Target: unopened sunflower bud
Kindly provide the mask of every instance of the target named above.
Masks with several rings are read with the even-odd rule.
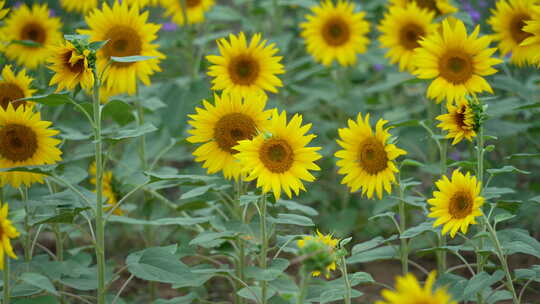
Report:
[[[337,239],[333,239],[331,235],[323,235],[317,231],[317,235],[313,236],[306,236],[297,242],[299,249],[299,255],[304,258],[303,263],[307,271],[311,272],[312,276],[318,276],[322,273],[324,273],[325,277],[329,278],[331,271],[336,269],[336,262],[338,258],[336,248],[338,241]]]

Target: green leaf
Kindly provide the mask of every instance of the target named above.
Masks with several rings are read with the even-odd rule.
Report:
[[[535,196],[537,197],[530,198],[529,201],[535,202],[539,204],[540,204],[540,196]]]
[[[208,185],[197,187],[186,192],[181,195],[180,198],[181,200],[185,200],[200,196],[205,194],[217,185],[213,184],[209,184],[211,185]]]
[[[475,297],[477,293],[489,287],[495,283],[501,280],[504,276],[504,271],[498,270],[491,275],[485,272],[482,272],[476,275],[468,281],[468,282],[463,293],[463,299],[471,299]]]
[[[190,275],[190,270],[186,265],[179,261],[178,257],[175,254],[177,250],[177,245],[169,245],[171,246],[159,247],[152,247],[144,250],[129,254],[126,260],[126,264],[130,273],[131,273],[136,277],[148,281],[153,281],[167,283],[172,283],[183,280],[185,275]]]
[[[20,280],[34,286],[44,290],[54,295],[58,295],[58,294],[54,286],[48,278],[40,274],[36,273],[31,273],[27,272],[22,274],[19,277]]]
[[[391,219],[391,220],[395,217],[395,213],[393,212],[386,212],[372,216],[368,218],[368,221],[371,221],[380,218],[387,217]]]
[[[154,59],[158,57],[154,56],[129,56],[121,57],[111,56],[111,58],[110,58],[113,62],[126,63],[130,63],[144,61]]]
[[[154,220],[145,220],[128,217],[112,215],[108,218],[108,222],[112,222],[119,223],[135,225],[161,226],[175,225],[182,226],[190,226],[207,222],[212,218],[210,217],[186,217],[166,218],[162,218]]]
[[[379,260],[395,259],[399,257],[398,256],[395,246],[388,245],[390,246],[384,246],[373,249],[360,252],[351,255],[347,260],[348,264],[360,263],[364,263]]]
[[[272,260],[271,264],[269,265],[267,269],[262,269],[258,267],[254,266],[250,266],[246,268],[245,273],[246,277],[255,279],[259,281],[263,280],[264,281],[271,281],[277,279],[287,269],[290,264],[288,260],[284,259],[277,258],[277,259]]]
[[[40,174],[46,175],[48,176],[52,174],[51,171],[52,171],[58,166],[56,165],[42,165],[38,166],[26,166],[6,168],[0,168],[0,172],[24,172]]]
[[[91,37],[88,35],[70,34],[65,34],[64,37],[64,39],[68,41],[83,40],[87,40]]]
[[[41,296],[24,299],[18,298],[20,299],[13,300],[13,304],[59,304],[59,303],[56,297],[51,295],[47,295],[45,296]]]
[[[434,232],[433,223],[434,222],[424,222],[414,227],[412,227],[404,231],[400,236],[401,239],[406,239],[415,237],[427,231],[429,231]]]
[[[148,98],[143,98],[139,101],[141,102],[142,106],[152,111],[158,110],[158,109],[162,108],[167,107],[167,104],[166,104],[160,99],[156,97],[152,97]]]
[[[494,198],[498,198],[505,194],[510,194],[515,192],[514,190],[510,188],[498,187],[487,187],[489,188],[485,188],[482,194],[486,200],[488,200]]]
[[[190,304],[194,302],[194,300],[198,299],[200,297],[196,294],[194,293],[190,293],[187,295],[166,300],[164,299],[160,299],[156,300],[153,304]]]
[[[221,232],[217,232],[205,231],[201,233],[196,237],[189,242],[189,245],[198,245],[211,242],[217,240],[225,238],[229,238],[234,237],[235,233],[229,231]]]
[[[21,100],[30,101],[43,104],[49,106],[57,106],[70,103],[75,102],[69,95],[69,92],[62,92],[58,93],[54,93],[43,95],[34,96],[20,99]]]
[[[139,137],[146,134],[156,131],[157,129],[153,124],[149,123],[146,123],[141,126],[137,126],[135,129],[131,128],[121,129],[117,131],[115,135],[109,136],[107,137],[113,140],[119,140],[129,138]]]
[[[150,182],[153,183],[153,182],[171,180],[180,182],[181,185],[197,184],[199,185],[203,184],[207,184],[208,182],[217,180],[218,178],[214,176],[198,175],[189,175],[167,174],[163,174],[151,172],[144,172],[144,174],[150,177]]]
[[[240,196],[240,206],[243,206],[251,204],[256,204],[259,200],[261,197],[261,196],[249,193],[248,194]]]
[[[329,290],[324,290],[321,294],[318,300],[319,300],[321,304],[326,303],[337,301],[344,299],[345,293],[343,286],[338,288],[334,288]],[[359,297],[363,295],[363,293],[357,290],[353,289],[352,291],[351,289],[351,298],[355,298]],[[309,299],[312,300],[314,299]]]
[[[317,210],[303,204],[298,203],[294,201],[280,199],[277,203],[276,205],[278,206],[282,206],[286,208],[291,211],[299,211],[307,215],[312,216],[317,216],[318,214]]]
[[[421,167],[425,167],[425,164],[419,161],[411,159],[405,159],[401,161],[401,165],[404,166]]]
[[[508,212],[503,212],[494,216],[493,220],[495,225],[501,222],[514,218],[517,215],[512,214]]]
[[[23,46],[35,48],[36,47],[40,47],[43,45],[35,41],[29,40],[11,40],[11,43],[16,44],[22,45]]]
[[[530,236],[528,231],[523,229],[511,228],[513,229],[506,229],[497,231],[497,235],[500,241],[503,248],[507,253],[509,255],[517,253],[522,253],[531,255],[540,258],[540,242],[534,238]]]
[[[530,174],[530,172],[518,169],[512,166],[504,166],[504,167],[496,169],[487,169],[486,171],[491,174],[494,175],[500,174],[503,173],[513,173]]]
[[[90,209],[90,207],[86,207],[84,208],[78,208],[70,209],[64,208],[60,209],[60,213],[57,215],[49,217],[34,224],[32,225],[34,226],[43,224],[48,223],[65,223],[72,224],[74,221],[77,215],[78,215],[82,212]]]
[[[352,249],[352,253],[353,255],[361,252],[369,250],[382,244],[386,241],[385,240],[382,236],[378,236],[366,242],[360,243],[355,245]]]
[[[295,214],[291,214],[279,213],[277,217],[278,218],[269,218],[268,221],[277,224],[286,224],[302,226],[315,226],[315,225],[311,219],[305,216]]]
[[[260,287],[256,286],[250,286],[249,288],[245,287],[238,291],[237,294],[242,297],[256,302],[259,303],[258,299],[262,299],[262,291]],[[276,290],[272,288],[268,288],[267,292],[266,299],[269,299],[276,294]],[[255,293],[256,297],[255,297],[253,293]]]
[[[132,112],[133,110],[132,106],[120,100],[112,100],[105,104],[102,111],[103,118],[111,118],[120,125],[123,126],[131,122],[135,119]]]
[[[516,153],[518,154],[513,154],[509,156],[506,157],[506,159],[521,159],[536,158],[540,158],[540,153],[533,153],[535,154],[527,153]]]
[[[93,51],[96,52],[106,45],[109,41],[110,40],[106,40],[104,41],[97,41],[89,43],[88,48]]]

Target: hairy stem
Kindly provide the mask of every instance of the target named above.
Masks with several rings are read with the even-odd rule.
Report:
[[[343,255],[341,258],[341,271],[344,279],[345,291],[345,304],[351,304],[352,292],[352,288],[348,273],[345,257]]]
[[[268,242],[268,238],[266,228],[267,230],[266,215],[267,209],[266,194],[263,194],[261,198],[260,215],[260,224],[261,242],[260,262],[260,266],[263,270],[267,268],[267,258]],[[267,282],[263,280],[260,282],[261,286],[261,290],[262,304],[267,304]]]

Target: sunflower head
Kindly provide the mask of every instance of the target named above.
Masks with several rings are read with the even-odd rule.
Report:
[[[182,26],[186,24],[195,24],[204,22],[205,17],[205,13],[211,9],[211,7],[215,5],[215,0],[162,0],[162,4],[166,9],[165,15],[172,16],[172,20],[179,25]],[[185,7],[183,6],[182,1],[185,1]]]
[[[395,174],[398,170],[395,164],[395,159],[401,155],[407,154],[405,150],[400,149],[394,144],[389,142],[390,137],[389,128],[385,128],[386,120],[380,119],[373,130],[369,121],[370,116],[368,113],[364,118],[360,112],[356,121],[350,119],[348,122],[348,128],[342,128],[338,130],[340,138],[337,143],[343,148],[335,153],[336,157],[341,158],[336,162],[339,168],[338,173],[345,176],[341,182],[349,187],[352,193],[362,187],[362,194],[367,194],[367,198],[372,198],[375,191],[380,200],[383,194],[383,187],[387,193],[391,193],[391,184],[396,181]]]
[[[391,0],[390,3],[395,6],[404,7],[411,3],[415,3],[419,8],[427,10],[435,14],[435,16],[439,16],[448,14],[452,14],[458,11],[457,7],[451,4],[451,0]]]
[[[303,265],[306,267],[307,271],[311,272],[312,276],[319,276],[323,273],[327,279],[330,277],[330,272],[336,269],[336,262],[338,258],[337,248],[339,239],[334,239],[331,234],[325,235],[317,231],[315,235],[304,236],[302,239],[297,241],[297,245],[299,249],[298,255],[306,257],[303,261]]]
[[[61,38],[60,30],[62,25],[59,18],[49,16],[49,7],[45,4],[34,4],[31,8],[24,4],[13,10],[9,17],[6,19],[4,27],[0,30],[4,36],[4,40],[13,42],[6,46],[4,51],[7,57],[13,60],[16,60],[19,65],[23,65],[31,69],[35,68],[46,60],[50,54],[48,48],[49,46],[58,42]]]
[[[382,291],[383,301],[377,301],[376,304],[416,304],[420,303],[425,304],[457,304],[457,302],[453,300],[445,288],[439,288],[433,291],[433,285],[435,281],[436,273],[434,270],[429,275],[423,287],[420,284],[416,277],[410,273],[396,278],[396,285],[395,290],[390,290],[386,289]]]
[[[220,55],[211,55],[206,57],[212,64],[209,69],[208,75],[214,77],[212,81],[213,86],[212,90],[222,90],[229,93],[237,95],[246,96],[256,94],[262,94],[268,91],[276,94],[277,88],[282,86],[282,82],[276,75],[285,73],[284,68],[280,62],[282,57],[274,55],[279,51],[274,44],[267,45],[267,41],[262,39],[260,34],[254,34],[249,43],[249,45],[243,31],[237,36],[231,33],[228,40],[224,38],[217,41],[218,46],[220,51]]]
[[[318,6],[314,6],[311,10],[311,14],[306,16],[307,21],[301,24],[302,31],[301,35],[305,40],[308,52],[314,57],[316,61],[328,66],[336,59],[340,65],[347,66],[355,64],[357,60],[357,54],[366,52],[369,41],[367,34],[370,28],[369,24],[365,19],[365,12],[355,12],[355,7],[354,3],[348,1],[340,0],[335,4],[330,0],[323,0]]]
[[[321,170],[314,162],[322,157],[317,151],[321,148],[306,146],[316,135],[306,135],[312,124],[302,126],[302,115],[295,114],[288,124],[285,110],[281,114],[274,109],[268,127],[251,140],[241,140],[233,149],[239,152],[235,155],[247,176],[244,180],[249,181],[257,179],[257,187],[261,187],[264,193],[272,191],[277,202],[280,197],[282,189],[288,197],[292,197],[291,189],[297,196],[300,190],[305,190],[302,180],[311,182],[316,179],[308,170]]]
[[[60,0],[60,4],[62,8],[69,12],[75,12],[83,14],[85,14],[94,9],[98,6],[98,0]]]
[[[532,51],[529,53],[528,62],[535,64],[540,67],[540,13],[536,12],[534,20],[526,21],[525,27],[523,27],[523,31],[524,31],[530,35],[521,42],[520,46],[525,47],[531,48]]]
[[[16,110],[10,103],[6,109],[0,108],[0,168],[4,169],[25,166],[35,166],[40,165],[53,164],[61,160],[61,151],[56,147],[61,141],[52,137],[59,132],[48,128],[52,123],[40,120],[40,114],[33,111],[32,107],[18,107]],[[25,172],[11,171],[9,172],[0,172],[0,184],[3,186],[9,183],[16,189],[23,183],[28,186],[35,182],[43,182],[43,174]]]
[[[51,79],[49,85],[58,85],[56,91],[60,91],[65,88],[71,90],[79,84],[84,90],[90,91],[94,84],[94,75],[90,64],[93,60],[93,55],[91,51],[87,49],[84,49],[80,43],[73,43],[69,41],[66,41],[51,48],[51,56],[48,60],[50,69],[55,72],[54,76]]]
[[[481,188],[481,182],[476,180],[476,177],[472,176],[468,173],[464,175],[458,170],[454,170],[451,177],[451,180],[444,176],[436,183],[438,190],[433,193],[434,197],[426,201],[431,205],[429,217],[435,218],[434,227],[443,225],[442,234],[446,234],[449,230],[452,238],[460,230],[467,234],[468,226],[476,223],[475,217],[482,215],[481,207],[484,202],[484,198],[480,196]]]
[[[20,70],[16,76],[12,70],[11,65],[6,65],[2,71],[2,78],[0,81],[0,107],[7,111],[8,104],[12,104],[15,109],[22,105],[23,106],[28,105],[30,102],[22,101],[16,101],[23,98],[31,97],[35,90],[31,89],[30,86],[33,79],[27,75],[25,70],[23,69]]]
[[[435,118],[441,122],[436,126],[448,132],[446,138],[453,138],[452,144],[455,145],[465,138],[470,141],[476,136],[477,124],[480,122],[475,119],[475,111],[469,102],[465,97],[456,102],[456,104],[451,103],[447,103],[447,109],[448,113],[440,115]]]
[[[414,49],[420,46],[419,41],[424,37],[433,32],[437,29],[437,25],[433,21],[435,14],[431,11],[419,8],[414,1],[405,7],[397,6],[391,6],[378,28],[382,34],[379,38],[382,46],[389,49],[385,56],[390,58],[391,63],[399,63],[399,67],[401,71],[405,70],[412,72],[414,68],[412,57],[414,53]]]
[[[433,33],[420,41],[420,47],[415,50],[414,60],[417,68],[413,73],[420,79],[433,79],[427,90],[427,96],[439,102],[445,99],[450,103],[462,98],[469,94],[473,95],[482,92],[494,93],[492,89],[484,77],[498,72],[491,66],[503,62],[499,59],[490,57],[497,50],[489,47],[490,40],[489,36],[478,37],[480,29],[478,25],[469,36],[464,24],[460,19],[452,23],[446,18],[442,24],[442,29]]]
[[[8,204],[0,202],[1,203],[0,212],[0,240],[3,240],[0,243],[0,270],[3,270],[5,254],[14,259],[18,259],[15,254],[11,245],[11,239],[17,238],[20,234],[16,229],[11,222],[8,217]]]

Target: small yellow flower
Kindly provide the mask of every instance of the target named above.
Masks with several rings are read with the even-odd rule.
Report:
[[[52,47],[51,51],[52,55],[48,60],[50,69],[55,72],[54,76],[51,79],[49,85],[58,85],[56,91],[60,91],[65,88],[71,90],[79,84],[84,90],[89,91],[91,90],[94,84],[94,77],[93,72],[89,65],[88,56],[89,55],[88,50],[80,51],[69,41],[62,42],[62,44]]]
[[[436,117],[437,120],[442,121],[437,126],[442,129],[448,131],[446,138],[453,138],[452,146],[458,143],[464,138],[470,141],[476,136],[475,128],[474,113],[467,99],[466,98],[462,98],[454,104],[452,103],[447,103],[447,114],[443,114]]]
[[[337,262],[336,249],[340,239],[334,239],[331,234],[324,235],[317,230],[316,235],[312,236],[305,236],[300,240],[297,241],[297,245],[299,249],[299,254],[307,257],[303,262],[306,266],[313,276],[320,276],[323,272],[326,278],[330,278],[330,272],[336,269],[336,260]]]
[[[25,69],[21,69],[16,75],[12,70],[11,65],[6,65],[2,71],[2,78],[0,81],[0,107],[7,111],[8,104],[12,104],[15,109],[22,105],[24,106],[32,103],[24,101],[14,101],[23,98],[31,97],[35,90],[30,88],[33,79],[27,75]]]
[[[450,295],[445,288],[439,288],[433,291],[433,285],[435,281],[436,274],[435,270],[429,274],[424,286],[423,288],[414,275],[410,273],[396,278],[396,286],[395,290],[390,290],[386,289],[382,291],[383,301],[377,301],[376,304],[453,304],[457,304],[457,302],[452,300]]]
[[[0,209],[0,270],[3,270],[5,255],[7,255],[13,259],[17,259],[17,257],[13,251],[11,244],[11,239],[18,237],[20,234],[16,229],[8,218],[8,208],[9,208],[7,203],[2,203],[2,207]]]

